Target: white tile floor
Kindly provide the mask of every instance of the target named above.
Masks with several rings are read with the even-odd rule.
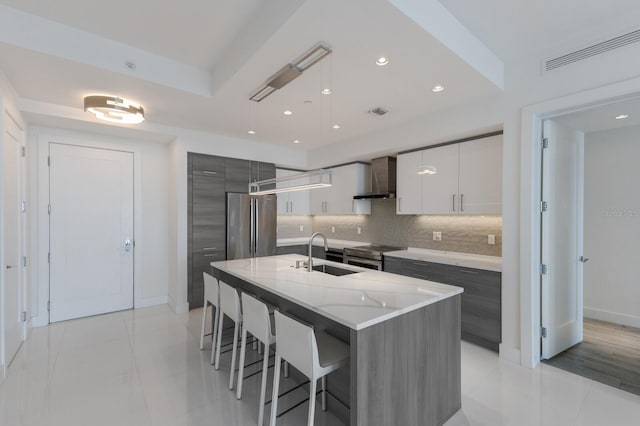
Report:
[[[209,349],[200,352],[198,337],[202,310],[196,310],[184,315],[175,315],[166,305],[66,322],[35,329],[11,365],[7,379],[0,387],[0,426],[147,425],[208,425],[231,426],[256,424],[259,374],[245,380],[243,400],[237,401],[234,394],[227,389],[230,354],[222,355],[220,372],[215,370],[208,363]],[[478,425],[564,425],[624,426],[640,424],[640,397],[589,380],[546,365],[532,370],[501,361],[491,352],[462,342],[462,408],[445,426]],[[279,419],[278,425],[300,425],[305,423],[307,405],[304,404]],[[339,421],[329,413],[317,411],[316,425],[341,425]],[[291,393],[281,406],[304,398],[304,392],[300,390]]]

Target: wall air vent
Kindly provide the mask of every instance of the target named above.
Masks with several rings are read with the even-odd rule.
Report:
[[[545,61],[544,68],[547,72],[585,59],[635,43],[640,41],[640,29],[608,40],[598,43],[576,51],[552,59]]]
[[[379,115],[380,116],[384,115],[390,111],[389,109],[382,106],[378,106],[368,111],[368,113],[373,114]]]

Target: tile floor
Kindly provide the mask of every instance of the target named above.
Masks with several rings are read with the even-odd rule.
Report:
[[[230,352],[221,357],[221,370],[217,371],[208,365],[209,349],[200,352],[198,337],[202,310],[198,309],[184,315],[174,315],[167,305],[71,321],[35,329],[11,365],[7,379],[0,387],[0,426],[149,425],[210,425],[231,426],[256,424],[259,374],[245,380],[243,400],[238,401],[227,388]],[[445,426],[480,425],[555,425],[572,426],[577,425],[612,426],[637,425],[640,417],[640,397],[584,378],[547,365],[531,370],[502,361],[492,352],[462,342],[462,408]],[[278,425],[300,425],[306,423],[306,403],[279,419]],[[329,413],[317,411],[316,425],[341,425],[339,421]],[[291,393],[280,406],[304,399],[304,392],[300,390]]]

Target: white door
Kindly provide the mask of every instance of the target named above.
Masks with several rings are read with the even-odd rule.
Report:
[[[584,134],[565,127],[551,120],[546,120],[543,125],[544,129],[544,136],[548,141],[548,148],[542,150],[542,200],[548,203],[546,212],[541,213],[542,232],[541,257],[543,265],[546,265],[546,274],[541,275],[542,326],[547,336],[542,338],[542,359],[548,359],[583,340],[583,319],[582,246],[583,222],[582,218],[583,204],[583,172]]]
[[[77,146],[49,143],[50,161],[50,322],[53,322],[133,308],[133,222],[134,218],[133,201],[133,153]]]
[[[21,130],[17,128],[11,119],[5,116],[6,129],[3,140],[3,189],[2,205],[4,220],[4,224],[2,232],[3,240],[3,247],[2,272],[4,276],[4,296],[2,309],[4,318],[4,329],[5,367],[7,367],[18,350],[22,341],[22,326],[21,315],[22,309],[20,277],[21,264],[20,259],[20,188],[19,171]]]
[[[423,152],[421,176],[422,180],[422,214],[455,214],[459,213],[459,206],[460,202],[458,194],[458,172],[459,168],[458,163],[459,143],[425,150]]]
[[[502,214],[502,136],[491,137],[459,144],[459,213],[464,214]]]

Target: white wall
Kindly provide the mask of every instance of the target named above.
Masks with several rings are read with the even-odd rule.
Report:
[[[162,143],[135,140],[54,128],[31,126],[29,130],[30,160],[35,171],[33,179],[31,204],[34,212],[39,212],[39,222],[33,224],[32,232],[34,249],[32,253],[30,265],[34,278],[32,291],[34,295],[31,308],[34,326],[48,324],[47,306],[48,296],[48,270],[45,257],[48,238],[46,211],[46,185],[48,173],[45,160],[46,152],[39,152],[39,148],[46,149],[46,144],[51,141],[104,147],[134,151],[135,173],[136,242],[135,301],[135,308],[166,303],[169,285],[170,242],[169,225],[169,146]],[[41,188],[45,188],[43,193],[37,192]]]
[[[637,186],[640,181],[640,169],[637,164],[640,157],[640,125],[626,128],[586,134],[585,150],[584,254],[591,260],[584,265],[584,312],[586,317],[609,321],[640,328],[640,287],[638,283],[638,261],[640,257],[640,193]]]
[[[307,153],[300,150],[281,147],[220,135],[190,131],[181,131],[170,147],[171,202],[169,215],[171,219],[170,231],[171,239],[171,254],[169,300],[170,306],[178,313],[185,312],[189,309],[187,298],[188,257],[187,246],[188,237],[187,232],[187,195],[188,189],[187,166],[187,153],[192,152],[273,163],[277,165],[303,169],[307,167]]]

